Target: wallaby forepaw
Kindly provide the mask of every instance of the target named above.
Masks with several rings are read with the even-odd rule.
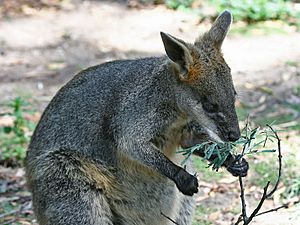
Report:
[[[181,169],[175,176],[174,180],[178,189],[184,194],[187,195],[192,196],[193,194],[198,192],[198,181],[196,177],[190,174],[183,169]]]
[[[243,177],[247,176],[248,168],[249,170],[249,165],[247,161],[243,158],[241,159],[243,160],[235,160],[230,163],[227,167],[227,170],[234,176],[239,176]]]

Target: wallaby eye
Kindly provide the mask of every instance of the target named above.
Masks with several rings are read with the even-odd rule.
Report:
[[[201,96],[200,100],[198,100],[198,104],[201,104],[204,110],[208,113],[217,113],[219,112],[219,108],[218,104],[215,103],[211,101],[210,100],[207,96]]]

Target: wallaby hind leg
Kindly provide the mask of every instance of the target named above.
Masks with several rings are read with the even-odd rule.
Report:
[[[30,187],[33,193],[33,205],[38,221],[40,225],[113,225],[113,216],[105,196],[101,188],[97,188],[85,179],[81,170],[81,162],[77,161],[59,153],[56,153],[51,156],[47,156],[43,159],[40,158],[38,164],[35,168],[28,168],[32,171],[30,179],[29,178]]]

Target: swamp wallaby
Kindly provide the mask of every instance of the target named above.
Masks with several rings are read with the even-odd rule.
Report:
[[[79,73],[58,92],[46,109],[33,135],[26,158],[26,171],[28,184],[33,195],[33,207],[39,224],[44,225],[169,225],[173,224],[166,216],[171,218],[181,225],[191,225],[195,205],[192,195],[198,191],[198,183],[190,161],[185,169],[180,166],[184,156],[176,154],[176,149],[181,146],[187,147],[201,142],[203,135],[213,141],[233,141],[238,139],[240,134],[235,107],[235,92],[229,67],[224,60],[221,51],[221,46],[232,20],[231,14],[226,10],[216,20],[209,31],[198,38],[192,45],[165,33],[160,34],[168,56],[129,60],[113,61],[89,68]],[[234,156],[230,156],[224,164],[233,175],[246,175],[248,167],[247,162],[233,163]]]

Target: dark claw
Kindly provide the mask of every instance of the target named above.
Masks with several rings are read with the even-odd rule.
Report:
[[[241,157],[237,156],[236,156],[235,160],[234,160],[227,166],[227,170],[234,176],[239,176],[243,177],[247,176],[247,174],[249,167],[248,162],[243,158],[240,162]]]
[[[184,169],[180,169],[174,178],[174,181],[177,187],[183,194],[187,195],[192,196],[193,194],[198,192],[198,181],[196,177],[190,174],[186,171]]]

